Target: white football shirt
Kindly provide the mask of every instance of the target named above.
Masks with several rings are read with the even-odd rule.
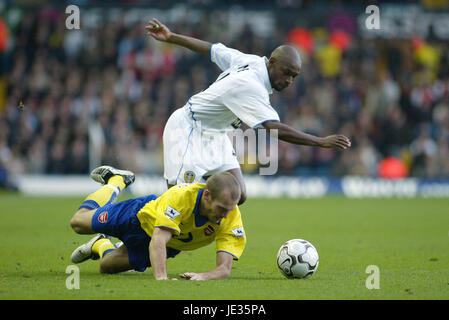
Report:
[[[222,71],[216,81],[203,91],[191,97],[185,107],[190,119],[194,122],[196,127],[209,131],[228,131],[238,128],[242,122],[254,129],[266,121],[280,121],[278,113],[274,110],[270,103],[269,96],[272,92],[271,85],[266,64],[268,60],[266,57],[260,57],[256,55],[245,54],[237,50],[227,47],[220,43],[216,43],[211,46],[211,61],[217,64]]]

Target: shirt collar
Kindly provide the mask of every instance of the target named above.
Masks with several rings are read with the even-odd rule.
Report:
[[[208,219],[204,217],[199,214],[199,210],[202,196],[204,191],[204,188],[203,188],[199,190],[196,200],[195,206],[193,212],[195,216],[195,226],[198,227],[202,226],[203,225],[209,221]]]
[[[201,188],[198,193],[196,200],[195,206],[193,212],[195,216],[195,225],[196,227],[200,227],[207,223],[207,222],[211,222],[206,218],[199,214],[199,210],[202,196],[205,188]],[[219,220],[217,224],[220,225],[221,221],[221,219]]]
[[[263,80],[265,87],[270,95],[271,93],[272,95],[273,91],[269,77],[268,69],[267,67],[268,59],[267,57],[263,57],[264,67],[262,72],[263,74]]]

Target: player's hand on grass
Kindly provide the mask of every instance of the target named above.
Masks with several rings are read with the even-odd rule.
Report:
[[[171,34],[171,32],[165,25],[160,22],[155,18],[153,18],[148,24],[145,28],[148,31],[147,34],[160,41],[166,41],[170,38]]]
[[[185,279],[192,280],[206,280],[200,273],[186,272],[187,273],[180,274],[180,277]]]
[[[336,147],[342,149],[346,149],[350,147],[351,145],[351,141],[346,136],[338,134],[335,135],[331,135],[323,138],[321,138],[321,141],[320,146],[324,148],[334,148]]]

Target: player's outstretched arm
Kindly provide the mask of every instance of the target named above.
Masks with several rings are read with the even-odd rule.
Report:
[[[167,280],[166,261],[166,245],[172,236],[171,232],[165,229],[161,228],[155,228],[149,245],[149,250],[151,266],[153,271],[153,274],[156,280]]]
[[[346,149],[350,147],[351,145],[350,139],[343,135],[332,135],[325,137],[317,137],[297,130],[283,123],[276,121],[268,121],[263,124],[264,128],[268,130],[278,130],[278,139],[291,143],[295,144],[313,146],[317,146],[325,148],[335,148]]]
[[[223,252],[218,252],[216,257],[217,267],[211,271],[200,273],[187,272],[179,275],[182,278],[193,280],[203,280],[222,279],[230,277],[233,259],[233,256],[227,253]]]
[[[209,56],[210,54],[211,43],[206,41],[187,36],[182,35],[171,32],[168,27],[160,22],[154,17],[148,24],[145,28],[147,30],[147,34],[151,36],[157,40],[174,44],[182,46],[187,48],[193,51]]]

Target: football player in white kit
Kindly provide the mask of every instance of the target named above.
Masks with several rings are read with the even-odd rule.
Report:
[[[324,137],[317,137],[297,130],[281,122],[278,114],[270,104],[269,96],[273,90],[281,91],[289,86],[299,74],[301,69],[300,55],[294,47],[287,45],[280,46],[273,51],[269,59],[255,55],[243,53],[219,43],[211,43],[172,32],[155,18],[146,25],[147,34],[157,40],[182,46],[201,54],[207,55],[223,71],[216,80],[206,89],[190,98],[185,106],[176,110],[169,118],[166,124],[163,135],[164,161],[164,174],[168,187],[181,183],[203,182],[214,173],[227,171],[233,174],[241,184],[242,193],[239,205],[246,200],[246,190],[240,166],[227,132],[238,128],[242,122],[253,128],[264,128],[268,130],[277,130],[278,139],[296,144],[331,148],[335,147],[343,149],[350,147],[351,143],[346,136],[337,134]]]

